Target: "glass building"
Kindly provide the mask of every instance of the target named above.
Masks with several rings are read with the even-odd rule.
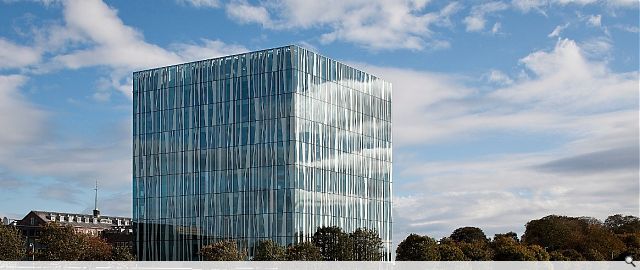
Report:
[[[234,239],[251,255],[258,240],[272,239],[283,245],[309,240],[319,226],[338,226],[348,233],[362,226],[377,230],[383,241],[386,259],[390,259],[392,227],[392,177],[391,84],[362,71],[296,46],[277,48],[135,72],[133,78],[133,215],[136,249],[139,260],[199,260],[198,251],[203,245],[223,239]]]

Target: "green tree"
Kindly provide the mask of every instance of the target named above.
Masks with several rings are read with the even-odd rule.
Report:
[[[568,261],[584,261],[585,259],[580,252],[577,251],[572,249],[565,249],[567,250],[562,250],[558,251],[563,257],[567,258]]]
[[[112,249],[111,260],[114,261],[134,261],[137,259],[136,258],[133,254],[130,248],[126,247],[115,247]]]
[[[635,259],[636,258],[640,258],[640,233],[624,233],[622,234],[616,234],[617,238],[623,242],[625,246],[625,250],[613,260],[623,260],[627,256],[631,256]]]
[[[464,242],[468,243],[477,242],[489,242],[484,232],[480,228],[474,227],[463,227],[457,229],[453,231],[450,237],[453,240],[457,242]]]
[[[527,244],[535,244],[546,248],[550,251],[569,249],[577,250],[579,245],[584,242],[584,232],[588,225],[585,221],[580,219],[571,217],[550,215],[537,220],[533,220],[528,222],[525,227],[525,232],[522,238],[522,241]]]
[[[528,247],[517,242],[511,238],[507,237],[499,237],[493,241],[492,245],[495,253],[494,260],[499,261],[532,261],[536,260],[536,257],[532,251]]]
[[[111,260],[112,256],[112,246],[103,239],[99,237],[86,235],[75,235],[82,240],[81,249],[82,247],[82,252],[80,260],[87,261],[104,261]]]
[[[312,241],[320,250],[322,256],[324,261],[347,261],[352,260],[353,250],[353,243],[348,234],[343,232],[341,228],[334,226],[330,227],[319,227],[312,237]]]
[[[85,241],[82,235],[76,233],[74,229],[70,226],[62,226],[56,223],[48,223],[43,226],[38,241],[42,248],[36,252],[36,257],[38,260],[53,261],[75,261],[79,260],[83,257]]]
[[[640,248],[640,233],[623,233],[625,234],[620,234],[616,235],[624,244],[627,248]]]
[[[20,260],[24,257],[26,252],[25,247],[25,242],[20,231],[12,226],[8,226],[0,225],[0,261],[15,261]]]
[[[353,247],[353,254],[352,259],[358,261],[379,261],[383,258],[382,249],[382,241],[377,232],[374,230],[363,228],[357,228],[353,233],[349,234]]]
[[[460,248],[464,254],[467,259],[474,261],[492,261],[494,254],[493,249],[486,243],[479,242],[469,243],[462,242],[455,244]]]
[[[440,259],[439,254],[437,247],[436,241],[432,238],[427,236],[422,236],[415,234],[411,234],[398,245],[396,252],[396,260],[401,261],[436,261]]]
[[[246,259],[246,253],[239,250],[235,241],[226,241],[222,240],[202,247],[200,253],[202,260],[207,261],[241,261]]]
[[[604,223],[604,226],[616,234],[631,233],[640,233],[640,218],[631,215],[625,216],[618,214],[607,217]]]
[[[544,247],[549,251],[566,250],[572,250],[580,253],[580,257],[569,254],[562,254],[569,258],[580,258],[590,260],[612,259],[615,258],[625,251],[626,247],[624,242],[613,233],[617,230],[623,231],[633,226],[623,224],[633,224],[633,217],[628,218],[619,216],[611,216],[604,224],[596,219],[588,217],[578,217],[555,216],[551,215],[538,220],[533,220],[527,223],[523,241],[528,244],[535,244]]]
[[[602,225],[598,224],[599,225],[589,225],[585,231],[584,240],[577,248],[583,255],[585,259],[594,261],[597,260],[611,260],[615,258],[620,254],[625,251],[626,247],[624,242],[611,231],[607,229]]]
[[[270,239],[268,240],[263,240],[259,242],[256,247],[255,255],[253,258],[254,261],[281,261],[286,259],[285,253],[285,249],[277,243]]]
[[[454,244],[440,244],[437,246],[437,250],[441,261],[467,261],[468,259],[464,254],[462,250]]]
[[[619,255],[618,256],[615,260],[623,260],[627,257],[625,256],[631,256],[635,260],[636,258],[640,258],[640,248],[629,248]]]
[[[549,261],[550,259],[550,254],[541,247],[537,245],[531,245],[527,247],[529,248],[529,249],[533,255],[535,260],[538,261]]]
[[[582,253],[582,254],[587,261],[602,261],[606,260],[606,259],[605,255],[604,255],[597,250],[593,249],[589,249],[583,252]]]
[[[550,257],[550,261],[570,261],[570,259],[562,254],[562,252],[558,251],[553,251],[549,253]]]
[[[322,256],[319,248],[310,242],[302,242],[289,246],[286,250],[286,259],[290,261],[322,261]]]
[[[506,233],[502,234],[495,234],[493,239],[501,237],[506,237],[514,239],[516,242],[520,242],[520,239],[519,241],[517,233],[511,231],[511,232]]]

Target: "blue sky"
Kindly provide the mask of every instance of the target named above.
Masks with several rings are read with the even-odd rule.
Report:
[[[376,74],[394,83],[394,241],[398,241],[412,231],[439,238],[462,226],[480,226],[490,235],[508,231],[523,232],[526,221],[550,214],[602,217],[617,213],[638,215],[640,187],[638,181],[639,3],[635,0],[601,1],[596,0],[446,1],[331,0],[321,3],[300,0],[230,1],[200,0],[158,1],[24,1],[0,0],[0,216],[19,218],[32,209],[78,212],[89,212],[93,206],[92,189],[96,178],[101,182],[100,207],[106,215],[131,215],[131,73],[136,70],[295,43]]]

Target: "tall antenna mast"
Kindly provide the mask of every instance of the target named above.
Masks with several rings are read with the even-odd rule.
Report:
[[[99,217],[100,215],[100,210],[99,212],[97,204],[98,200],[98,181],[96,180],[94,191],[95,190],[94,208],[93,213],[94,217]]]
[[[98,191],[98,182],[96,179],[95,186],[95,194],[94,209],[98,209],[97,205]]]

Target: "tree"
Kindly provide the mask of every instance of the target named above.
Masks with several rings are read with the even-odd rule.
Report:
[[[630,233],[618,234],[617,236],[624,244],[627,248],[640,248],[640,232],[638,233]]]
[[[450,237],[453,240],[457,242],[464,242],[468,243],[477,242],[489,242],[484,232],[480,228],[474,227],[462,227],[454,230]]]
[[[20,231],[12,226],[8,226],[0,225],[0,261],[15,261],[20,260],[24,257],[26,252],[25,247],[25,242]]]
[[[566,249],[568,250],[564,250],[556,251],[560,253],[562,257],[566,258],[567,261],[584,261],[585,259],[578,251],[571,249]]]
[[[617,214],[608,217],[604,222],[604,226],[616,234],[631,233],[640,233],[640,218],[631,215],[627,216],[619,215],[621,214]]]
[[[532,261],[536,260],[536,258],[532,251],[525,246],[508,237],[501,237],[494,239],[492,245],[495,252],[494,260],[499,261]]]
[[[132,252],[130,248],[126,247],[115,247],[112,249],[111,260],[114,261],[132,261],[136,260],[136,259]]]
[[[636,258],[640,258],[640,248],[629,248],[619,255],[615,260],[623,260],[628,256],[630,256],[635,259]]]
[[[569,258],[564,256],[561,251],[553,251],[549,253],[551,262],[552,261],[570,261],[570,259]]]
[[[587,261],[602,261],[606,260],[606,259],[605,255],[604,255],[597,250],[593,249],[589,249],[581,253]]]
[[[455,244],[460,248],[464,254],[467,259],[474,261],[489,261],[493,259],[494,254],[493,249],[491,249],[487,243],[477,242],[469,243],[462,242]]]
[[[546,248],[550,251],[569,249],[577,250],[580,245],[585,241],[584,237],[585,231],[588,226],[587,222],[578,218],[550,215],[537,220],[533,220],[528,222],[525,227],[525,232],[522,238],[523,242],[527,244],[535,244]]]
[[[341,228],[334,226],[330,227],[319,227],[312,237],[312,241],[320,250],[322,256],[325,261],[348,261],[352,259],[353,249],[353,244],[349,235],[343,232]]]
[[[506,237],[511,238],[517,242],[521,242],[520,241],[518,238],[518,237],[517,233],[511,231],[511,232],[506,233],[502,234],[496,234],[494,235],[494,239],[501,237]]]
[[[462,250],[458,247],[453,244],[438,244],[437,248],[439,255],[441,261],[467,261],[468,259],[464,254]]]
[[[82,239],[82,252],[80,260],[87,261],[104,261],[111,260],[112,256],[112,246],[103,239],[95,236],[81,235],[75,235]]]
[[[587,260],[595,261],[596,260],[612,260],[620,254],[625,251],[626,247],[624,242],[611,231],[607,229],[602,225],[589,225],[585,231],[584,240],[577,248]]]
[[[285,254],[285,249],[277,243],[270,239],[268,240],[263,240],[257,243],[256,250],[253,260],[256,261],[281,261],[286,259]]]
[[[220,241],[201,247],[200,253],[202,260],[209,261],[243,261],[246,257],[246,253],[238,250],[237,245],[235,241]]]
[[[615,260],[624,260],[625,256],[630,256],[634,258],[640,258],[640,232],[636,233],[630,233],[616,234],[617,238],[621,240],[624,244],[626,248],[623,252],[616,257]]]
[[[538,261],[549,261],[550,259],[550,254],[541,247],[537,245],[531,245],[528,247],[531,252],[533,255],[535,260]]]
[[[309,242],[298,243],[290,246],[286,249],[286,259],[290,261],[318,261],[322,260],[322,256],[319,248],[314,245],[313,243]]]
[[[352,259],[358,261],[379,261],[383,258],[382,249],[382,241],[377,232],[374,230],[363,228],[359,228],[349,235],[353,246],[353,254]]]
[[[436,241],[432,238],[427,236],[422,236],[415,234],[411,234],[399,244],[396,250],[396,260],[401,261],[435,261],[439,260],[439,253],[436,247],[437,247]]]
[[[84,240],[82,236],[76,233],[71,226],[62,226],[56,223],[47,223],[42,228],[38,242],[42,248],[35,253],[38,260],[53,261],[76,261],[82,259],[84,248]]]

